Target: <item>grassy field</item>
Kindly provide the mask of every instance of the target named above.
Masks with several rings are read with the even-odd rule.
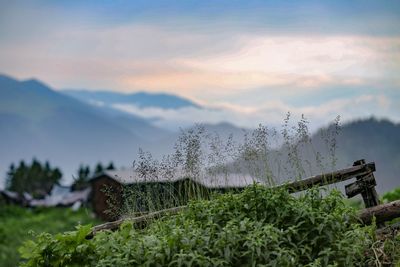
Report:
[[[0,267],[17,266],[20,259],[18,249],[26,239],[31,239],[34,233],[48,232],[49,233],[57,233],[72,230],[74,230],[76,225],[83,224],[98,223],[91,215],[91,210],[83,209],[75,212],[68,208],[45,208],[32,210],[32,209],[17,207],[19,206],[2,205],[0,208]]]

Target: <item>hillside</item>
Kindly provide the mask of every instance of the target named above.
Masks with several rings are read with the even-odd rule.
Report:
[[[112,160],[119,166],[130,166],[136,157],[139,147],[149,150],[157,157],[171,152],[178,134],[153,126],[149,120],[105,106],[98,107],[56,91],[38,80],[19,81],[4,75],[0,75],[0,126],[2,130],[0,134],[0,150],[8,153],[0,153],[0,160],[5,163],[0,166],[0,183],[9,165],[23,159],[30,161],[34,156],[40,160],[49,160],[53,164],[62,168],[66,182],[70,182],[72,177],[80,163],[93,165],[99,161],[107,162]],[[217,132],[223,137],[227,137],[231,132],[238,136],[242,133],[242,129],[230,124],[223,123],[212,125],[204,125],[208,132]],[[178,97],[161,95],[149,95],[150,98],[155,99],[154,105],[158,105],[158,101],[175,108],[188,103]],[[131,101],[130,95],[114,94],[119,97],[125,96],[129,99],[117,101]],[[176,99],[171,102],[166,101],[169,99]],[[139,96],[144,94],[134,94]]]
[[[364,158],[368,161],[375,161],[377,168],[376,175],[379,191],[384,192],[400,186],[400,125],[387,120],[379,120],[372,118],[371,119],[355,121],[344,125],[338,137],[338,165],[343,166],[354,161],[354,160]]]
[[[0,170],[3,174],[10,163],[24,159],[30,160],[33,156],[42,159],[48,159],[56,165],[61,166],[66,172],[71,174],[81,162],[93,164],[98,161],[108,161],[112,160],[121,164],[131,164],[140,144],[146,144],[146,140],[151,139],[150,132],[163,133],[164,131],[151,125],[144,120],[133,116],[128,117],[121,114],[107,113],[53,90],[44,84],[36,80],[18,81],[6,76],[0,76],[0,126],[1,130],[0,135],[0,159],[3,163]]]
[[[299,153],[303,166],[307,170],[309,161],[312,164],[313,175],[321,172],[321,168],[317,166],[316,152],[320,152],[322,164],[327,172],[334,169],[346,168],[358,159],[364,159],[368,162],[376,162],[376,170],[375,174],[377,181],[377,190],[381,193],[388,191],[400,186],[400,179],[399,175],[400,171],[400,125],[387,120],[380,120],[373,118],[360,120],[345,123],[341,127],[336,135],[335,130],[333,125],[319,130],[311,136],[312,149],[306,148],[301,148]],[[332,168],[333,161],[331,154],[331,149],[335,149],[335,156],[337,161]],[[279,152],[285,156],[289,153],[284,146]]]
[[[227,165],[230,172],[248,173],[266,181],[280,184],[290,180],[307,177],[348,167],[352,165],[355,160],[364,159],[368,162],[375,162],[377,169],[375,173],[378,193],[382,193],[400,186],[400,180],[398,175],[400,171],[400,124],[396,124],[387,120],[379,120],[372,118],[345,123],[341,125],[337,134],[334,126],[320,129],[313,135],[309,135],[300,142],[297,134],[302,132],[296,127],[287,139],[281,136],[283,141],[289,139],[289,143],[283,142],[282,146],[275,148],[269,144],[264,151],[265,142],[261,139],[263,135],[259,130],[255,130],[255,135],[251,134],[245,147],[234,149],[239,152],[237,159]],[[344,189],[343,183],[337,188]]]

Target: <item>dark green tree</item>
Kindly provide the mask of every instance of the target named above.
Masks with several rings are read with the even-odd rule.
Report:
[[[110,162],[106,169],[107,170],[115,170],[115,168],[113,162]]]
[[[80,166],[77,172],[77,177],[75,178],[71,188],[72,188],[72,191],[81,190],[82,190],[88,187],[89,185],[90,174],[90,170],[89,166],[85,166],[81,165]]]
[[[16,169],[14,164],[11,164],[7,176],[6,189],[12,191],[22,194],[24,192],[30,193],[33,197],[40,198],[50,193],[54,185],[59,184],[62,177],[60,169],[56,168],[52,168],[47,161],[43,166],[37,159],[33,159],[32,164],[28,165],[22,160]]]
[[[94,176],[100,175],[104,170],[104,167],[103,166],[100,162],[98,163],[97,164],[94,171]]]

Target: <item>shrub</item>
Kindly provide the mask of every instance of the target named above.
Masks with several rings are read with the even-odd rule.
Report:
[[[354,210],[345,205],[339,192],[334,191],[323,197],[320,191],[312,190],[298,196],[291,195],[284,190],[274,190],[255,185],[238,194],[227,194],[215,196],[211,201],[199,200],[190,202],[188,209],[175,216],[165,217],[154,222],[144,229],[136,229],[129,223],[123,224],[117,232],[99,232],[91,241],[84,238],[90,231],[90,226],[79,226],[76,231],[57,235],[41,234],[33,241],[28,241],[20,250],[22,257],[27,260],[22,266],[238,266],[364,266],[367,261],[364,254],[374,241],[368,228],[361,228],[354,220]]]
[[[391,202],[396,200],[400,200],[400,187],[398,188],[396,188],[391,191],[385,193],[382,198],[384,202]]]

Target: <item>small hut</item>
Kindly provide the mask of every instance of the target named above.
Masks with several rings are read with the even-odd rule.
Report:
[[[114,170],[106,171],[90,180],[92,192],[91,198],[93,210],[99,218],[108,221],[118,219],[120,215],[128,210],[140,213],[144,213],[151,210],[157,210],[186,204],[189,199],[206,198],[212,193],[217,192],[238,191],[254,183],[262,183],[249,176],[241,174],[217,175],[201,175],[202,178],[192,178],[187,175],[159,176],[150,177],[141,175],[132,169]]]

